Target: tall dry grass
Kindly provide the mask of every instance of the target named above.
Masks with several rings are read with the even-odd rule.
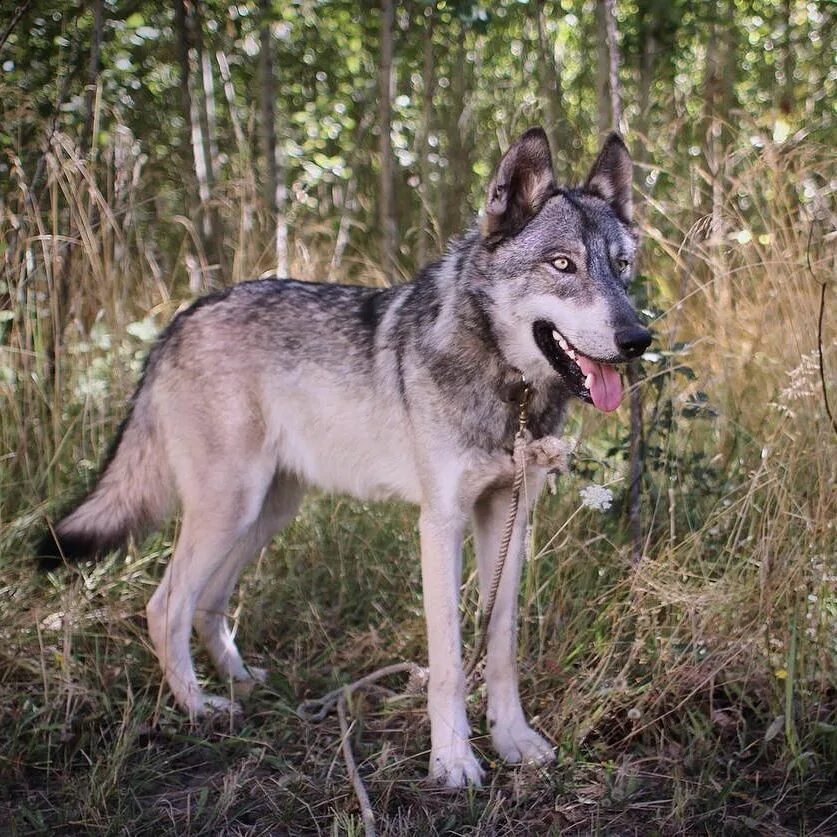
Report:
[[[645,406],[644,559],[634,568],[619,508],[625,486],[625,423],[576,410],[571,430],[581,438],[574,472],[537,509],[521,595],[523,682],[526,705],[558,746],[560,770],[540,776],[502,770],[485,794],[452,800],[419,789],[428,737],[421,702],[366,703],[355,742],[374,801],[394,834],[501,828],[634,831],[653,821],[663,834],[732,827],[741,831],[829,833],[837,756],[837,581],[835,522],[835,433],[825,413],[818,355],[821,344],[829,388],[837,362],[831,307],[819,340],[821,282],[833,307],[834,241],[828,150],[802,142],[732,150],[723,190],[704,216],[680,206],[688,185],[673,174],[667,194],[647,196],[645,277],[658,340],[646,363]],[[334,751],[339,737],[328,723],[312,730],[292,716],[298,698],[400,657],[423,659],[424,647],[413,514],[408,508],[315,497],[244,579],[235,614],[248,656],[261,658],[275,673],[236,728],[195,732],[169,708],[143,630],[143,606],[170,551],[171,532],[160,533],[74,578],[35,578],[28,548],[41,521],[92,479],[154,335],[192,294],[261,273],[270,261],[268,225],[257,209],[255,182],[246,170],[215,197],[230,240],[231,277],[212,272],[189,219],[150,213],[141,156],[130,135],[118,132],[92,168],[60,134],[52,142],[40,204],[17,167],[2,207],[3,275],[0,298],[0,552],[4,590],[0,600],[0,705],[6,734],[0,753],[6,826],[28,834],[43,828],[220,833],[281,821],[290,833],[356,829],[358,820]],[[304,247],[305,230],[297,232],[295,273],[311,279],[328,271],[331,250]],[[608,514],[582,506],[579,490],[592,481],[612,485],[617,503]],[[477,585],[469,562],[463,595],[466,632],[474,623]],[[477,735],[484,696],[478,689],[472,700]],[[179,252],[167,274],[161,241]]]

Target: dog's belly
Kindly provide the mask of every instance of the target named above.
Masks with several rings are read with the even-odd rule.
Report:
[[[373,393],[309,385],[303,390],[295,389],[272,407],[270,420],[281,466],[299,475],[304,482],[329,492],[347,493],[359,498],[373,500],[398,498],[417,503],[422,499],[407,422],[398,403],[381,399]]]

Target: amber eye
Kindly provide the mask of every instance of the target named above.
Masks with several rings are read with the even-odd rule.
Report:
[[[576,269],[575,264],[569,259],[565,257],[559,257],[552,260],[552,265],[559,271],[567,273],[573,273]]]

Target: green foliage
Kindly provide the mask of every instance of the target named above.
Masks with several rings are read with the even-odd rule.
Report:
[[[562,175],[581,177],[570,169],[596,143],[595,90],[596,39],[589,4],[576,1],[425,2],[399,4],[392,137],[397,163],[397,218],[402,234],[401,260],[406,270],[414,267],[412,243],[421,208],[416,185],[421,154],[429,155],[429,207],[446,237],[479,208],[488,167],[497,154],[497,138],[504,144],[519,130],[550,117],[542,100],[542,77],[557,72],[561,78],[562,132],[553,135]],[[723,50],[721,119],[751,121],[751,130],[795,134],[804,118],[806,133],[825,131],[833,83],[826,59],[833,45],[834,27],[826,5],[768,2],[737,4],[731,0],[694,4],[641,0],[618,5],[625,122],[641,132],[642,158],[651,160],[675,144],[683,157],[677,168],[683,173],[690,147],[703,145],[706,92],[714,83],[707,63],[713,49]],[[267,4],[277,78],[278,133],[292,201],[287,211],[294,226],[325,222],[333,237],[350,181],[362,196],[375,191],[378,19],[349,0]],[[127,125],[147,156],[146,202],[161,192],[175,202],[157,200],[151,212],[164,218],[192,192],[187,136],[178,98],[179,72],[171,10],[152,3],[105,5],[97,147],[105,148],[116,125]],[[4,47],[1,84],[4,147],[23,151],[23,169],[31,177],[39,160],[44,129],[58,113],[58,126],[72,135],[85,121],[84,86],[93,15],[68,4],[53,4],[50,14],[27,13]],[[230,4],[215,1],[201,4],[203,49],[214,68],[220,180],[235,177],[237,150],[230,110],[222,93],[215,53],[228,56],[235,107],[247,132],[253,131],[259,83],[259,29],[263,19],[254,3]],[[423,125],[422,39],[433,16],[433,108],[429,125]],[[366,224],[364,196],[351,229],[353,245],[364,253],[374,241],[375,226]],[[667,172],[650,171],[656,191],[665,187]],[[539,43],[534,21],[540,12],[547,51]],[[441,185],[452,180],[463,187],[452,198]],[[650,84],[647,104],[643,100],[646,77]]]

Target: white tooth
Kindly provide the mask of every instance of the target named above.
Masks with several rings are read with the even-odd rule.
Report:
[[[557,330],[553,330],[552,333],[552,337],[555,342],[559,342],[563,339]]]
[[[568,356],[574,360],[575,361],[577,357],[575,351],[571,349],[570,348],[567,352]]]
[[[565,339],[561,338],[558,342],[560,347],[565,351],[569,351],[569,345]]]
[[[588,373],[585,379],[584,385],[586,389],[590,390],[594,381],[594,377],[592,373]]]

